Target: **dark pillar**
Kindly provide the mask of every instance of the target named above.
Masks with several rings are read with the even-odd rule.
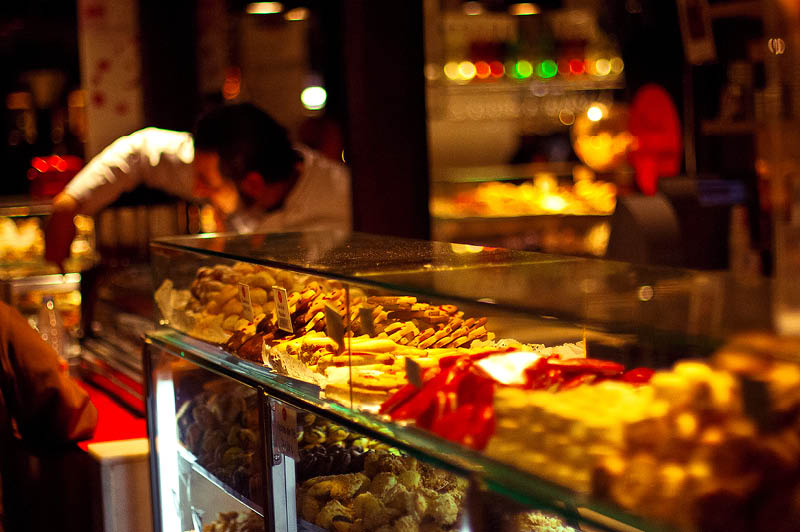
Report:
[[[404,237],[429,238],[427,138],[425,106],[423,22],[422,2],[378,2],[366,0],[344,0],[344,44],[348,117],[346,129],[346,155],[353,175],[354,227],[359,231]]]
[[[197,102],[195,17],[195,2],[190,0],[175,0],[166,2],[162,0],[140,0],[140,31],[142,62],[142,78],[145,120],[146,125],[182,131],[192,131],[195,119]]]

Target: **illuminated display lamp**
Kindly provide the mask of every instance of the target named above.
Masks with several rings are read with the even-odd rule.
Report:
[[[556,62],[551,59],[547,59],[540,62],[537,66],[537,74],[540,78],[545,79],[549,79],[554,77],[558,72],[558,68]]]
[[[585,62],[579,59],[573,59],[568,62],[568,66],[570,74],[575,75],[579,75],[585,73]]]
[[[525,60],[521,60],[516,62],[514,69],[515,73],[515,77],[519,79],[526,79],[530,77],[533,73],[533,65],[529,61]]]
[[[514,16],[520,16],[533,15],[540,14],[540,9],[537,4],[529,3],[518,3],[512,4],[509,8],[509,13]]]
[[[302,7],[298,7],[292,9],[285,13],[284,18],[288,21],[302,21],[307,19],[309,15],[309,11],[308,8]]]
[[[489,63],[483,61],[479,61],[475,63],[475,76],[479,79],[486,79],[490,77],[492,72]]]
[[[278,2],[254,2],[246,5],[246,12],[249,14],[257,14],[259,15],[276,14],[283,12],[283,5]]]
[[[309,110],[319,110],[325,107],[327,99],[327,92],[322,86],[308,86],[301,93],[301,101],[304,107]]]
[[[489,64],[491,72],[491,76],[494,78],[502,78],[505,73],[505,68],[502,62],[498,61],[493,61]]]

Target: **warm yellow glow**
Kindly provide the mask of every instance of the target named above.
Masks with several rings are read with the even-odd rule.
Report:
[[[447,78],[454,81],[460,79],[459,67],[458,63],[454,62],[447,62],[444,67],[444,73]]]
[[[484,246],[472,245],[465,244],[451,243],[451,250],[458,254],[475,253],[479,253],[484,250]]]
[[[560,196],[556,195],[549,195],[544,197],[542,201],[542,206],[545,210],[553,212],[561,212],[566,208],[567,204],[566,200]]]
[[[539,14],[540,10],[538,5],[531,3],[518,3],[510,6],[509,9],[509,13],[514,16],[531,15]]]
[[[284,16],[285,19],[289,21],[302,21],[307,19],[309,15],[309,10],[304,7],[298,7],[288,11]]]
[[[322,87],[316,86],[312,86],[304,89],[301,94],[301,101],[306,109],[313,110],[317,110],[321,109],[325,106],[327,98],[326,90]]]
[[[601,105],[595,104],[590,107],[587,111],[587,116],[591,121],[595,122],[599,121],[603,118],[605,114],[603,109]]]
[[[483,6],[480,2],[474,1],[470,1],[463,4],[463,10],[464,14],[472,16],[479,15],[483,13]]]
[[[611,71],[611,65],[609,60],[603,58],[597,60],[594,65],[595,74],[599,76],[604,76],[608,75]]]
[[[283,10],[283,5],[279,2],[254,2],[247,5],[246,10],[247,14],[272,14],[281,13]]]
[[[614,74],[618,74],[622,72],[624,68],[624,64],[622,58],[618,57],[613,57],[615,58],[610,59],[609,63],[610,65],[610,69]]]
[[[459,75],[462,79],[466,80],[470,80],[475,77],[476,71],[475,65],[471,62],[467,61],[462,61],[464,62],[459,63],[458,68]]]

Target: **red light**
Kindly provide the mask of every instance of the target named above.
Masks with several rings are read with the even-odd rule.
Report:
[[[502,78],[505,73],[505,69],[503,63],[499,61],[492,61],[490,64],[491,76],[495,78]]]
[[[59,156],[55,155],[49,158],[49,162],[51,167],[52,168],[59,172],[63,172],[67,170],[67,162]]]
[[[49,168],[49,164],[41,157],[35,157],[32,161],[32,167],[38,171],[42,173],[46,172]]]
[[[577,59],[573,59],[569,61],[569,72],[574,75],[579,75],[585,73],[585,63],[581,60]]]
[[[488,78],[491,74],[491,67],[487,62],[483,61],[479,61],[475,63],[476,75],[479,79],[484,79]]]

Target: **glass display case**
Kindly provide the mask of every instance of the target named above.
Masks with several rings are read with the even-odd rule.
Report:
[[[156,528],[163,530],[559,530],[789,530],[796,521],[792,500],[800,484],[800,453],[797,446],[799,366],[794,365],[800,346],[796,339],[772,336],[770,283],[696,271],[635,266],[616,262],[358,234],[300,233],[167,238],[151,244],[160,330],[148,334],[144,353]]]
[[[46,220],[52,208],[49,200],[24,197],[5,199],[0,206],[0,296],[7,303],[18,309],[34,327],[39,330],[62,356],[69,358],[79,355],[78,339],[82,335],[80,273],[93,265],[96,259],[94,240],[94,224],[91,218],[84,216],[75,216],[76,235],[71,247],[71,254],[63,266],[68,273],[63,274],[57,265],[46,262],[44,258],[44,232]]]

